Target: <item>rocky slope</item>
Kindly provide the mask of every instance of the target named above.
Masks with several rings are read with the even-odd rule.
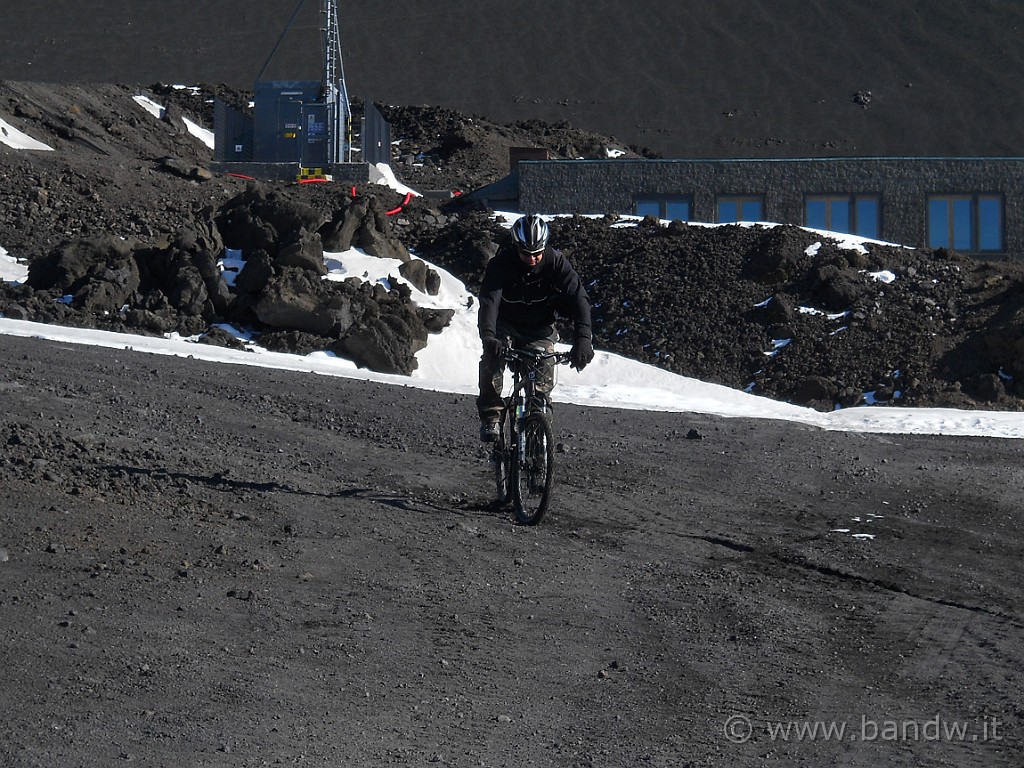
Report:
[[[0,312],[10,317],[147,333],[204,333],[216,322],[232,322],[254,330],[268,347],[300,353],[327,348],[376,370],[410,372],[428,333],[440,332],[449,318],[413,307],[407,289],[323,281],[323,251],[355,247],[403,262],[402,270],[427,291],[436,278],[420,259],[442,266],[474,286],[504,231],[487,213],[420,197],[408,203],[386,187],[254,183],[208,173],[209,150],[183,127],[182,114],[206,123],[214,90],[235,100],[245,95],[219,88],[183,89],[0,83],[0,117],[56,149],[53,153],[0,149],[0,245],[31,264],[27,285],[3,285]],[[553,222],[553,244],[568,253],[588,284],[594,304],[597,346],[698,378],[827,409],[869,402],[1018,409],[1024,402],[1024,272],[1014,263],[981,262],[952,252],[931,252],[876,245],[858,251],[798,228],[664,226],[650,220],[631,227],[606,219],[561,218]],[[402,180],[415,188],[460,190],[479,186],[504,176],[511,146],[544,146],[555,157],[601,157],[616,142],[566,125],[525,122],[506,125],[429,107],[383,107],[398,139],[395,167]],[[233,281],[217,266],[225,246],[242,250],[247,265]],[[168,107],[163,121],[152,117],[132,99],[143,91]],[[211,333],[212,343],[232,343],[224,334]]]

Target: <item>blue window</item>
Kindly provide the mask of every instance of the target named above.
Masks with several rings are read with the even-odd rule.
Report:
[[[733,223],[743,221],[764,221],[763,210],[763,198],[759,196],[720,196],[717,201],[717,222],[722,223]]]
[[[660,201],[653,199],[637,199],[634,203],[634,213],[639,216],[651,216],[661,219],[661,205]]]
[[[877,239],[880,233],[879,197],[866,195],[816,195],[807,197],[805,208],[805,222],[808,227],[835,232],[857,235]]]
[[[853,229],[853,234],[878,240],[881,234],[880,203],[878,197],[866,196],[856,196],[854,200],[854,209],[855,213]]]
[[[687,221],[691,220],[692,204],[691,197],[683,195],[645,195],[634,198],[633,213],[640,216],[652,216],[659,219]]]
[[[928,246],[932,248],[946,248],[963,252],[1000,252],[1004,251],[1003,199],[1001,195],[938,195],[929,197],[927,212]]]
[[[980,196],[977,201],[978,219],[977,234],[979,251],[999,252],[1004,250],[1003,237],[1003,202],[1000,196]]]
[[[664,200],[665,210],[665,214],[663,218],[673,220],[688,221],[691,217],[691,205],[689,199]]]

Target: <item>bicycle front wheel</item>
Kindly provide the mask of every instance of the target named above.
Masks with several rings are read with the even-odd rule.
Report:
[[[504,415],[499,425],[499,434],[492,451],[491,461],[493,465],[496,490],[496,500],[503,505],[508,503],[512,495],[511,478],[512,452],[514,448],[511,442],[511,433],[510,418]]]
[[[554,437],[549,417],[541,412],[533,412],[525,419],[521,435],[522,445],[510,447],[516,454],[516,459],[513,463],[512,486],[517,522],[527,525],[534,525],[540,522],[548,507],[553,484],[554,460]]]

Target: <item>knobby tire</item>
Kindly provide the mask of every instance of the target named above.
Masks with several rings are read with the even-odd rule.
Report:
[[[499,504],[507,504],[512,497],[511,478],[511,428],[510,417],[505,413],[499,425],[499,434],[492,452],[492,462],[494,466],[495,478],[496,498]]]
[[[517,522],[527,525],[535,525],[541,521],[548,507],[552,490],[554,467],[554,438],[550,419],[544,412],[534,412],[527,416],[523,425],[523,434],[525,438],[525,454],[521,459],[512,461],[512,486]],[[510,446],[511,450],[518,454],[518,446]]]

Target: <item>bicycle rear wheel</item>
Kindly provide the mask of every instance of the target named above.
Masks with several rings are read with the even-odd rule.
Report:
[[[550,419],[543,412],[534,412],[527,416],[523,425],[524,452],[518,452],[518,446],[511,446],[511,450],[516,451],[518,460],[513,462],[512,487],[517,522],[528,525],[534,525],[540,522],[548,507],[553,484],[554,460],[554,439]]]
[[[499,504],[507,504],[512,496],[511,479],[511,428],[509,415],[504,414],[499,426],[499,434],[492,450],[491,462],[494,468],[496,498]]]

